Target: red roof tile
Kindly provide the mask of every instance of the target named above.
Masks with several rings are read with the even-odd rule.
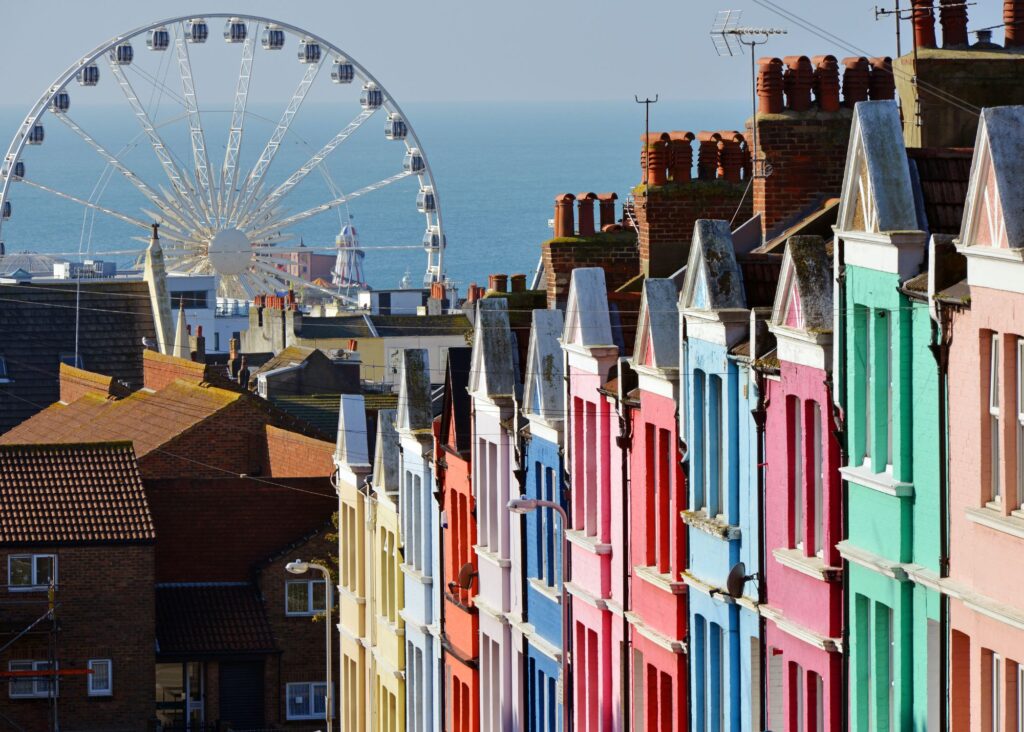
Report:
[[[0,543],[35,544],[152,542],[155,538],[154,525],[131,443],[113,443],[0,446]]]
[[[221,584],[156,584],[156,631],[159,654],[163,656],[242,653],[270,653],[277,649],[264,604],[255,586],[249,583],[225,583]]]

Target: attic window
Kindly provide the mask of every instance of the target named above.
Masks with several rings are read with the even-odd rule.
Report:
[[[60,356],[60,362],[67,365],[84,370],[83,360],[80,353],[62,353]]]

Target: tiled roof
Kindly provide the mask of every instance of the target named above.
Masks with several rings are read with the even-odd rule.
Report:
[[[237,653],[268,653],[276,651],[276,644],[267,616],[264,604],[255,586],[249,583],[206,583],[200,584],[156,584],[156,629],[158,652],[161,656],[230,654]]]
[[[276,407],[289,414],[302,420],[315,427],[326,436],[332,437],[336,435],[338,424],[339,402],[339,394],[285,395],[272,395],[269,400]]]
[[[274,370],[278,368],[301,363],[311,356],[316,350],[315,348],[302,346],[289,346],[270,358],[251,374],[253,378],[262,373]]]
[[[149,542],[155,539],[154,524],[139,473],[132,445],[126,442],[65,445],[48,444],[0,446],[0,543],[38,544],[89,543],[126,543]]]
[[[78,443],[85,437],[97,440],[131,440],[140,458],[239,399],[243,398],[243,394],[211,386],[175,381],[156,392],[140,390],[121,400],[106,399],[94,394],[88,394],[67,405],[57,403],[0,436],[0,444],[51,443]]]
[[[761,307],[769,307],[773,305],[780,275],[782,260],[782,256],[775,254],[756,254],[752,253],[737,256],[737,262],[742,272],[744,286],[746,293],[746,303],[748,308]]]
[[[76,283],[0,284],[0,355],[6,362],[8,383],[0,383],[0,432],[7,430],[59,399],[58,369],[62,356],[74,355],[77,335],[78,351],[84,369],[101,372],[137,388],[143,381],[142,339],[156,337],[147,285],[139,280],[95,283],[80,282],[79,317],[76,322]]]
[[[299,337],[306,341],[318,341],[334,339],[387,338],[417,336],[435,336],[456,335],[468,333],[472,327],[467,317],[461,314],[421,316],[411,315],[374,315],[367,314],[330,317],[306,317],[302,319]]]
[[[917,175],[915,183],[919,186],[924,206],[924,213],[930,234],[959,234],[961,226],[971,168],[973,153],[972,149],[956,148],[907,148],[907,154]]]

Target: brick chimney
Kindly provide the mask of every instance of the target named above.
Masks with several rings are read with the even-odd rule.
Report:
[[[573,207],[574,195],[567,193],[563,193],[555,197],[554,226],[554,238],[561,238],[572,237],[575,232]]]
[[[578,223],[578,230],[579,236],[583,237],[592,236],[595,232],[594,209],[594,203],[597,199],[596,194],[591,192],[577,193]]]
[[[615,202],[618,198],[615,192],[597,194],[599,214],[599,225],[602,232],[607,226],[616,224],[615,211]]]
[[[915,43],[918,48],[936,48],[935,22],[933,6],[935,0],[911,0]]]
[[[943,41],[943,48],[959,47],[968,46],[968,41],[967,25],[968,23],[966,0],[940,0],[940,22],[942,27]]]
[[[1005,46],[1009,49],[1024,46],[1024,0],[1005,0],[1003,7],[1003,17],[1005,29]]]
[[[755,178],[753,184],[753,213],[761,213],[763,233],[766,238],[772,237],[807,213],[822,200],[841,195],[853,105],[860,100],[893,98],[893,86],[885,81],[888,59],[845,58],[842,62],[842,89],[839,84],[839,65],[835,56],[823,55],[810,58],[803,55],[786,56],[785,63],[775,58],[761,58],[758,79],[759,106],[757,137],[760,156],[770,174]],[[778,89],[781,74],[784,90],[781,100]],[[749,120],[745,138],[753,139]],[[726,216],[703,217],[732,219],[732,213]]]
[[[495,292],[503,293],[506,292],[508,278],[506,274],[490,274],[488,281],[488,290]]]

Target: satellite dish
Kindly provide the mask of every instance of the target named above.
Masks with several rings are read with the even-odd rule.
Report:
[[[466,562],[460,569],[458,573],[457,583],[459,587],[466,590],[470,589],[472,583],[477,574],[472,564]]]
[[[756,574],[747,575],[744,562],[738,562],[730,570],[726,580],[726,589],[729,596],[737,600],[742,596],[746,582],[756,577]]]

